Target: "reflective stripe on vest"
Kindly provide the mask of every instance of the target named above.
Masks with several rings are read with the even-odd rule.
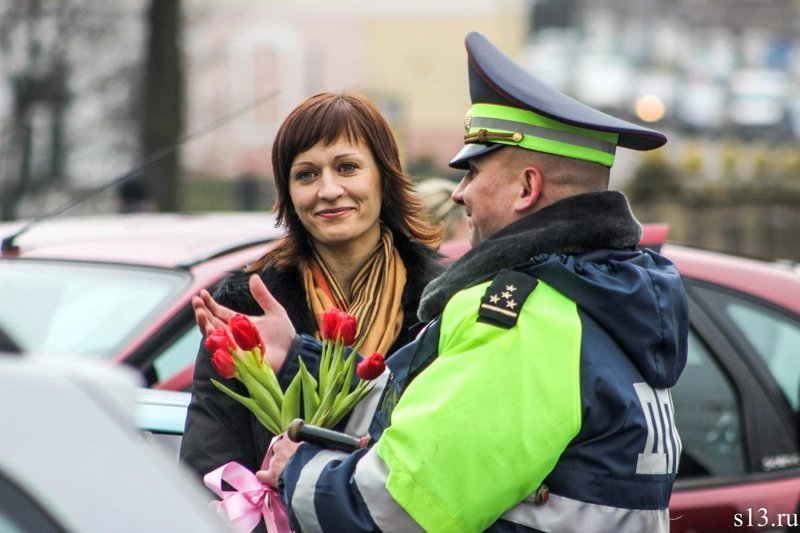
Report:
[[[339,451],[323,450],[313,457],[303,468],[300,473],[291,502],[295,517],[305,533],[316,533],[322,531],[316,512],[314,501],[317,481],[326,465],[333,460],[341,460],[348,455]]]
[[[416,532],[422,530],[403,508],[399,506],[386,489],[386,483],[389,472],[388,467],[378,455],[374,447],[359,460],[353,479],[368,509],[373,520],[382,532]]]
[[[527,499],[502,515],[501,519],[543,531],[597,533],[638,533],[642,532],[655,533],[669,533],[669,510],[632,510],[588,503],[552,494],[544,505],[537,505]]]

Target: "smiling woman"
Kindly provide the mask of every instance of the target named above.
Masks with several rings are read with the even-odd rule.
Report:
[[[313,239],[315,248],[328,257],[337,257],[337,262],[361,264],[380,240],[380,228],[379,219],[382,202],[380,176],[376,163],[369,149],[360,143],[356,144],[342,140],[328,146],[317,145],[299,154],[291,168],[289,188],[292,203],[301,223]]]
[[[249,292],[248,277],[255,272],[288,313],[296,332],[319,336],[321,314],[334,307],[357,317],[358,329],[356,342],[362,342],[361,353],[379,352],[388,355],[415,336],[416,313],[422,289],[440,270],[434,250],[441,240],[442,229],[429,224],[422,202],[416,195],[412,179],[403,172],[396,142],[385,118],[367,98],[353,93],[322,93],[308,98],[289,114],[278,131],[272,150],[273,171],[277,193],[275,209],[280,223],[288,228],[284,238],[251,265],[227,278],[213,296],[215,302],[242,314],[259,315],[264,313]],[[232,460],[254,470],[260,465],[272,436],[239,405],[216,390],[209,381],[214,374],[209,354],[202,346],[196,364],[193,391],[181,453],[182,460],[202,475]],[[367,429],[357,407],[350,419],[343,422],[340,428],[360,437]],[[283,375],[294,376],[298,362],[284,364]],[[305,359],[306,366],[314,373],[318,362]],[[369,397],[361,403],[371,415]],[[377,398],[383,387],[379,384],[371,394]],[[238,383],[230,380],[225,384],[238,391]]]

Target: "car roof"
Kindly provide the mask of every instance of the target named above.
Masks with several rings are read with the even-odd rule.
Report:
[[[166,267],[185,266],[230,251],[273,240],[283,234],[283,229],[275,227],[275,216],[270,213],[236,213],[168,214],[149,213],[143,214],[62,217],[39,222],[13,240],[20,250],[13,256],[25,258],[37,258],[104,261]],[[0,224],[0,239],[7,237],[25,226],[26,220]]]
[[[235,250],[244,250],[274,240],[283,234],[283,228],[276,228],[274,214],[262,212],[221,212],[215,213],[181,214],[148,213],[140,214],[60,217],[36,223],[14,241],[20,250],[16,257],[98,261],[135,264],[172,268],[190,265]],[[794,266],[783,263],[750,259],[722,253],[665,243],[660,251],[674,262],[683,276],[730,287],[763,298],[800,314],[800,271]],[[666,239],[668,229],[667,225],[649,224],[644,226],[643,245],[659,247]],[[467,241],[452,241],[443,245],[440,251],[451,259],[443,261],[447,264],[463,254],[470,247]],[[0,239],[7,237],[28,223],[24,221],[0,223]]]
[[[661,251],[665,256],[674,262],[682,276],[731,288],[763,299],[800,314],[800,271],[794,264],[777,261],[760,260],[672,244],[665,244]]]

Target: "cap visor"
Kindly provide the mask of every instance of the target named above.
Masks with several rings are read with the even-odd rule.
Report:
[[[454,157],[448,164],[452,168],[465,170],[469,168],[468,160],[486,154],[499,148],[505,145],[492,143],[484,144],[473,143],[469,144],[466,144]]]

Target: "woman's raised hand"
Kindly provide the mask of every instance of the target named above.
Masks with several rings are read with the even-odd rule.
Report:
[[[261,316],[247,316],[257,328],[265,345],[266,357],[276,374],[283,365],[296,332],[285,310],[271,294],[258,275],[254,274],[249,278],[249,285],[252,296],[265,313]],[[222,327],[227,328],[227,322],[236,313],[232,310],[217,303],[207,291],[203,289],[199,296],[193,297],[192,302],[197,323],[202,334],[207,337],[216,329]]]
[[[249,284],[252,295],[264,312],[264,316],[250,317],[258,329],[265,343],[267,357],[273,369],[277,373],[283,365],[296,334],[294,327],[286,311],[278,301],[274,298],[258,275],[252,274],[249,280]]]

